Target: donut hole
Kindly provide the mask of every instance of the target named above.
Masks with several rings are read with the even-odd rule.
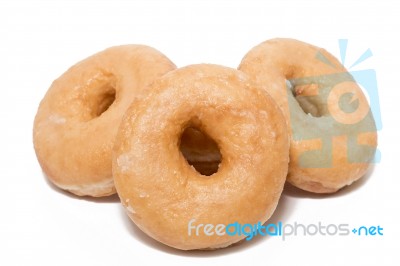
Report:
[[[116,99],[116,90],[113,85],[109,83],[99,84],[91,90],[85,94],[85,101],[86,109],[88,112],[87,120],[91,120],[101,116],[104,113],[112,106]]]
[[[312,97],[302,96],[298,96],[294,95],[295,98],[301,108],[304,112],[304,113],[309,114],[314,117],[322,117],[324,114],[322,108],[315,99],[312,99]]]
[[[292,94],[294,98],[304,112],[306,114],[310,115],[314,117],[321,117],[327,115],[328,113],[327,105],[318,93],[318,84],[296,85],[292,84],[291,82],[287,80],[286,83]]]
[[[179,147],[181,153],[185,159],[187,163],[193,167],[198,173],[204,176],[210,176],[217,172],[222,159],[221,153],[219,148],[216,142],[209,136],[200,129],[193,127],[187,127],[183,132],[180,138],[180,142]]]
[[[110,89],[106,91],[102,94],[100,95],[99,100],[98,107],[97,105],[95,116],[97,117],[99,116],[109,109],[109,108],[114,102],[116,98],[116,92],[114,88],[110,88]]]

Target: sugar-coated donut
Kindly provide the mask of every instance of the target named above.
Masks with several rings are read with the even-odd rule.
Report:
[[[140,99],[147,95],[147,87],[156,78],[175,68],[174,64],[160,52],[150,47],[139,45],[126,45],[109,48],[82,61],[73,66],[53,83],[40,104],[34,121],[33,138],[34,146],[38,160],[44,172],[52,183],[61,188],[77,195],[104,196],[115,193],[112,175],[111,151],[120,121],[124,112],[134,99]]]
[[[189,235],[188,224],[192,219],[197,224],[221,224],[225,225],[236,222],[243,224],[264,223],[274,211],[283,188],[288,169],[289,141],[287,127],[280,109],[273,100],[259,89],[240,71],[216,65],[194,65],[172,71],[154,82],[151,87],[151,95],[140,103],[131,105],[121,123],[114,148],[113,159],[113,173],[118,194],[129,216],[138,227],[153,238],[169,246],[184,250],[222,248],[243,239],[244,235],[206,235],[202,233]],[[187,127],[195,128],[206,134],[217,143],[222,158],[217,172],[210,176],[201,175],[188,164],[179,149],[181,135]]]
[[[367,100],[352,76],[340,63],[337,59],[323,49],[292,39],[273,39],[260,44],[249,51],[240,64],[239,69],[253,78],[261,88],[270,94],[282,109],[291,131],[290,161],[288,179],[290,183],[304,190],[320,193],[332,193],[364,176],[374,156],[377,144],[377,136],[375,123]]]

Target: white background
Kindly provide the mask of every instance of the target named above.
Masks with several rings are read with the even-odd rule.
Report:
[[[399,265],[398,240],[400,236],[399,221],[399,175],[396,169],[399,145],[397,124],[399,124],[399,41],[400,22],[398,18],[399,1],[194,1],[2,1],[0,3],[0,163],[1,167],[0,220],[0,265],[254,265],[379,265]],[[379,134],[379,147],[382,153],[382,161],[367,178],[332,196],[316,196],[291,189],[286,189],[271,222],[334,223],[348,223],[352,225],[381,225],[384,229],[384,236],[366,237],[292,237],[285,241],[272,237],[264,237],[229,248],[212,252],[182,252],[164,246],[149,238],[129,221],[116,197],[96,200],[71,196],[52,187],[45,179],[35,157],[32,142],[32,123],[38,104],[52,81],[77,61],[110,46],[131,43],[147,44],[160,50],[179,66],[197,63],[213,63],[236,67],[246,52],[258,43],[273,37],[287,37],[296,38],[325,48],[338,57],[337,39],[349,38],[347,62],[352,63],[369,47],[375,55],[352,70],[374,68],[377,73],[384,129]]]

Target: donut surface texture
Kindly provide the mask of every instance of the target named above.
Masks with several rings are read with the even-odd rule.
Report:
[[[169,246],[182,250],[201,249],[212,249],[226,247],[246,237],[242,235],[215,234],[207,235],[202,231],[197,235],[195,230],[189,234],[189,223],[199,224],[226,225],[232,223],[248,224],[264,223],[274,212],[281,194],[287,173],[289,150],[289,141],[287,129],[282,112],[272,99],[255,86],[247,76],[238,70],[215,65],[192,65],[172,71],[153,83],[150,96],[140,103],[133,103],[124,116],[116,140],[113,156],[113,173],[118,194],[129,216],[140,229],[153,238]],[[217,172],[210,176],[202,175],[189,165],[179,149],[180,138],[187,127],[195,128],[206,134],[217,143],[221,156],[221,162]]]
[[[352,183],[365,175],[374,157],[377,144],[377,133],[374,119],[367,100],[365,96],[353,77],[336,58],[324,50],[306,43],[291,39],[273,39],[260,44],[249,51],[240,64],[239,69],[253,78],[261,89],[270,94],[282,109],[286,119],[291,137],[290,158],[288,181],[295,186],[307,191],[319,193],[332,193]]]
[[[112,175],[112,161],[111,156],[113,144],[118,127],[124,113],[133,100],[141,99],[147,95],[147,87],[156,78],[175,68],[174,64],[161,53],[150,47],[139,45],[113,46],[78,63],[69,69],[61,76],[53,82],[40,104],[34,121],[33,136],[34,147],[39,162],[44,172],[50,181],[60,188],[81,196],[87,195],[96,197],[110,195],[115,193]]]

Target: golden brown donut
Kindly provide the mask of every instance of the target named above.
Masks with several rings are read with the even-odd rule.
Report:
[[[61,77],[54,81],[41,102],[34,121],[33,136],[34,146],[39,163],[50,181],[60,188],[81,196],[87,195],[96,197],[110,195],[115,192],[112,176],[111,161],[111,152],[118,126],[124,112],[134,99],[142,99],[147,93],[147,87],[156,78],[175,68],[174,64],[160,52],[150,47],[139,45],[127,45],[109,48],[78,63],[65,72]]]
[[[332,193],[347,185],[349,185],[364,175],[374,157],[377,141],[376,126],[368,103],[362,91],[353,78],[334,56],[324,50],[306,43],[291,39],[273,39],[260,44],[249,51],[240,64],[239,69],[252,77],[264,91],[270,94],[282,109],[289,127],[291,135],[290,160],[288,180],[291,184],[304,190],[319,193]]]
[[[153,83],[150,96],[140,103],[131,105],[121,123],[114,148],[113,159],[113,172],[116,188],[122,203],[125,207],[129,216],[138,227],[151,237],[169,246],[184,250],[226,247],[244,238],[244,235],[198,235],[188,233],[188,223],[194,219],[196,224],[228,224],[233,222],[254,224],[258,222],[264,223],[272,214],[278,202],[287,175],[289,143],[287,128],[280,109],[269,96],[263,93],[240,71],[216,65],[193,65],[172,71]],[[217,143],[223,158],[217,172],[210,176],[201,175],[187,163],[179,148],[181,135],[187,127],[195,128],[205,133]]]

